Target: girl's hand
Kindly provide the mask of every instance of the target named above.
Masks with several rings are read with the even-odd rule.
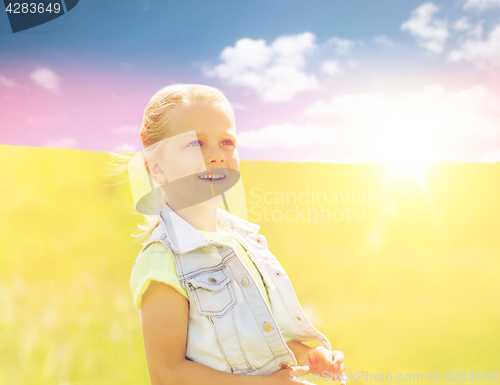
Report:
[[[324,371],[328,371],[328,376],[334,379],[336,378],[340,380],[342,385],[347,384],[343,377],[345,366],[343,363],[344,359],[344,354],[340,351],[330,351],[322,346],[317,346],[319,347],[311,348],[303,352],[299,364],[302,366],[308,366],[310,369],[308,373],[317,374],[321,375]]]

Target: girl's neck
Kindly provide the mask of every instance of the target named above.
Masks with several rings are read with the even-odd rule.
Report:
[[[210,232],[218,232],[217,219],[217,206],[209,206],[201,204],[191,206],[181,209],[175,211],[179,216],[198,230]]]

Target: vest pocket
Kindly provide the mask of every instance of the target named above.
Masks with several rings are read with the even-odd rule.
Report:
[[[229,277],[221,270],[203,273],[187,280],[190,291],[190,298],[195,304],[199,314],[207,316],[224,316],[236,303],[236,297]]]

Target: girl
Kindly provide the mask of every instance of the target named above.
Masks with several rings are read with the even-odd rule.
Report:
[[[229,103],[219,90],[207,86],[179,84],[163,88],[154,95],[145,109],[140,133],[144,151],[134,159],[147,176],[146,190],[132,186],[137,210],[153,219],[144,235],[146,241],[134,264],[130,280],[130,287],[142,326],[148,368],[152,384],[176,384],[237,385],[252,384],[275,385],[299,383],[309,384],[306,379],[314,374],[340,381],[344,370],[344,354],[339,351],[332,351],[329,340],[314,328],[302,311],[287,275],[267,246],[266,238],[258,233],[259,226],[230,213],[225,197],[239,179],[239,162],[234,114]],[[141,179],[138,172],[132,172],[129,164],[132,185]],[[321,345],[312,349],[301,342],[316,341]],[[226,210],[218,208],[224,202]]]

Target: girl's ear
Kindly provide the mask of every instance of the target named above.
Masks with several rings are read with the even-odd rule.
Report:
[[[165,174],[160,164],[156,162],[157,161],[153,159],[149,159],[147,162],[149,172],[152,178],[161,185],[163,185],[167,183],[166,175]]]

